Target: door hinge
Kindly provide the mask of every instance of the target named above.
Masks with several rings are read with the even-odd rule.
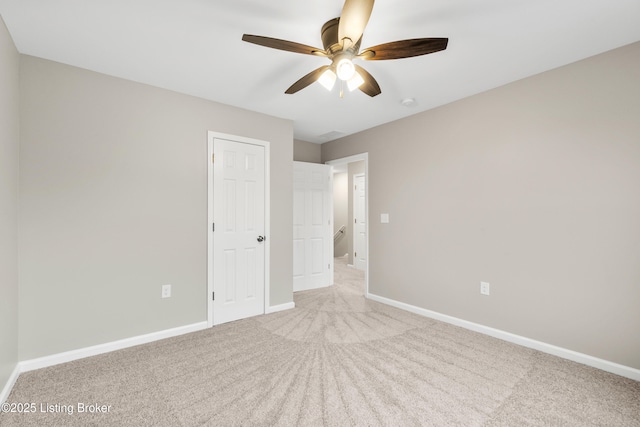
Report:
[[[357,252],[354,251],[354,258],[357,258]]]
[[[357,223],[357,219],[354,219],[354,223]]]
[[[211,160],[212,164],[213,162],[214,164],[215,154],[212,154]]]
[[[331,267],[331,264],[328,264],[328,269],[332,268]]]
[[[212,223],[212,232],[216,231],[215,230],[215,223]]]
[[[215,300],[215,292],[212,292],[212,300]]]

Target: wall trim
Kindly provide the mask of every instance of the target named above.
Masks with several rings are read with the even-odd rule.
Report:
[[[274,306],[270,306],[266,308],[265,313],[265,314],[269,314],[287,310],[295,308],[295,304],[294,302],[291,302],[287,303]]]
[[[20,367],[19,363],[18,363],[9,377],[4,387],[0,393],[0,404],[5,403],[9,395],[19,376],[20,372]]]
[[[638,381],[640,381],[640,370],[588,355],[504,331],[433,311],[408,304],[373,294],[367,292],[366,297],[372,300],[423,316],[487,335],[496,338],[519,345],[553,355],[615,374]]]
[[[365,174],[365,216],[366,220],[365,224],[366,242],[366,248],[367,258],[365,268],[365,295],[368,295],[369,291],[369,269],[370,261],[369,263],[370,247],[370,233],[369,226],[370,222],[369,213],[369,199],[370,195],[369,174],[369,169],[368,152],[352,155],[345,157],[326,161],[325,164],[333,166],[343,165],[347,165],[350,163],[360,161],[364,161]],[[354,265],[349,264],[350,268]]]
[[[21,373],[52,366],[84,358],[152,342],[185,334],[202,330],[208,328],[208,322],[204,321],[198,323],[151,333],[93,346],[28,360],[23,361],[19,363],[19,372]]]

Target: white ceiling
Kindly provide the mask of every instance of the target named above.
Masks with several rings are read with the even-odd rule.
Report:
[[[392,61],[361,61],[362,65],[376,78],[382,89],[382,95],[371,98],[359,91],[348,93],[340,100],[336,87],[331,94],[317,83],[293,95],[283,94],[291,84],[315,68],[329,63],[327,59],[270,49],[240,41],[243,33],[275,37],[322,48],[319,31],[324,22],[340,15],[343,0],[0,0],[0,12],[20,52],[291,120],[294,124],[295,138],[320,143],[410,115],[535,74],[640,40],[640,0],[377,0],[364,36],[362,47],[409,38],[449,37],[448,50],[429,55]],[[403,98],[415,98],[417,105],[409,108],[400,104]]]

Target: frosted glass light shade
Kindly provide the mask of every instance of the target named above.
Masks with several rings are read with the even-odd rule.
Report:
[[[336,81],[336,75],[331,69],[327,69],[320,77],[318,80],[319,83],[329,91],[331,91]]]
[[[355,67],[352,61],[347,58],[342,58],[338,63],[336,67],[337,73],[338,78],[344,81],[347,81],[352,78],[355,72]]]
[[[364,82],[364,80],[360,74],[359,73],[354,71],[354,73],[352,77],[347,81],[347,85],[350,91],[352,91],[356,89],[361,86]]]

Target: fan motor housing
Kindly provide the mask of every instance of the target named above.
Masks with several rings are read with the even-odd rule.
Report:
[[[338,39],[338,31],[340,18],[335,18],[328,21],[322,26],[321,33],[321,37],[324,49],[329,55],[333,55],[343,50],[342,45]],[[358,41],[351,49],[355,55],[359,50],[362,39],[362,36]]]

